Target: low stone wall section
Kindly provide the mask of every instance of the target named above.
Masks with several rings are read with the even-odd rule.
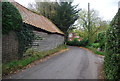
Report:
[[[64,36],[57,34],[49,34],[44,32],[34,31],[35,35],[39,38],[35,40],[34,41],[32,45],[32,49],[34,49],[36,51],[45,51],[53,49],[60,45],[64,43]],[[18,58],[18,46],[19,44],[16,33],[12,31],[13,32],[8,33],[10,34],[4,35],[2,37],[2,62],[5,63],[13,60],[17,60]]]
[[[9,32],[9,34],[3,35],[2,38],[2,61],[3,63],[8,62],[12,60],[18,59],[18,41],[16,33],[12,31],[13,32]]]

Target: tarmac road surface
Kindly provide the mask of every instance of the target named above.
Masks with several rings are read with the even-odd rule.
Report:
[[[22,72],[20,72],[11,76],[12,79],[98,79],[98,74],[99,74],[98,72],[99,68],[98,70],[99,64],[100,64],[102,59],[96,55],[89,51],[82,48],[69,46],[69,50],[55,56],[54,56],[47,60],[32,67],[27,69]]]

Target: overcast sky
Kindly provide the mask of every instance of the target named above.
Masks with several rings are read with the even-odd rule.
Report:
[[[99,15],[105,20],[111,20],[117,12],[118,10],[118,1],[120,1],[120,0],[74,0],[73,4],[79,4],[79,8],[86,9],[87,9],[88,1],[90,3],[90,7],[91,9],[95,9],[95,10],[99,11]],[[35,1],[33,0],[14,0],[17,2],[25,6],[27,6],[28,3],[31,3]]]

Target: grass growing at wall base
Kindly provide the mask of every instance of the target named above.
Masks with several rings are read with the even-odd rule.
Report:
[[[49,51],[37,52],[33,52],[33,55],[28,56],[20,60],[12,61],[6,64],[3,64],[2,69],[3,73],[1,74],[4,76],[14,72],[17,70],[21,69],[31,63],[36,60],[38,60],[45,57],[50,55],[59,51],[67,48],[66,45],[61,45],[59,46],[54,49],[48,50]]]

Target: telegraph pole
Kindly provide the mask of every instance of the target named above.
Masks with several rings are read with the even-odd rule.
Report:
[[[90,32],[91,28],[90,21],[90,3],[88,3],[88,42],[90,39],[90,35],[91,37]]]
[[[120,9],[120,0],[118,3],[118,9]]]

